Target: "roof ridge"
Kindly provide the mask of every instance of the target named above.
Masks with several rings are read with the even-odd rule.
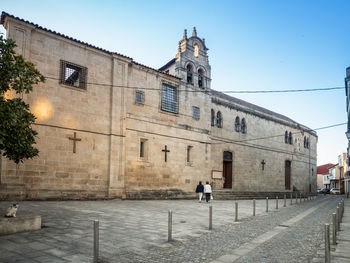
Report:
[[[15,16],[8,13],[4,11],[2,11],[0,20],[0,24],[4,24],[5,20],[6,17],[10,17],[14,19],[18,20],[36,27],[37,28],[42,30],[56,35],[70,40],[86,46],[90,47],[108,54],[112,55],[112,54],[120,56],[127,59],[130,59],[132,63],[152,70],[159,73],[175,78],[179,79],[179,78],[170,74],[161,71],[156,69],[142,64],[137,62],[132,58],[128,56],[121,54],[117,52],[108,51],[108,50],[98,47],[83,41],[74,38],[66,35],[44,27],[24,19]]]

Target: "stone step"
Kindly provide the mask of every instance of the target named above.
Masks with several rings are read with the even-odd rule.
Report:
[[[216,200],[234,200],[255,199],[264,199],[267,197],[270,199],[275,199],[277,195],[279,199],[283,199],[285,194],[288,199],[290,196],[291,192],[237,192],[230,190],[213,190],[213,195]],[[292,193],[294,199],[296,193]],[[298,197],[299,195],[301,193],[298,193]]]
[[[0,184],[0,200],[14,201],[23,200],[25,199],[25,192],[26,194],[25,186],[22,184]]]

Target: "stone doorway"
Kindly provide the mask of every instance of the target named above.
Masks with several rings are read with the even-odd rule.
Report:
[[[230,152],[225,151],[223,155],[223,188],[232,189],[232,153]]]
[[[285,162],[285,188],[286,190],[290,190],[290,185],[291,169],[291,161],[287,160]]]

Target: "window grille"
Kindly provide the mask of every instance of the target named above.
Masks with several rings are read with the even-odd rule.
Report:
[[[135,99],[135,103],[138,104],[143,104],[144,102],[144,93],[141,91],[136,91]]]
[[[164,112],[165,111],[173,113],[178,113],[178,92],[176,87],[172,87],[166,84],[163,84],[162,89],[162,95],[161,108]]]
[[[64,61],[61,60],[61,72],[60,83],[63,84],[74,87],[82,89],[86,89],[87,73],[87,68],[68,62]]]
[[[197,120],[201,119],[200,118],[200,108],[195,106],[193,106],[193,118]]]

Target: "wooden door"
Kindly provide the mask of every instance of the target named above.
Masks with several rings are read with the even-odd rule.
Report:
[[[291,169],[291,161],[287,160],[285,162],[285,188],[286,190],[290,190],[290,185]]]
[[[223,187],[226,188],[232,188],[232,161],[224,161],[223,166],[223,171],[224,183]]]

